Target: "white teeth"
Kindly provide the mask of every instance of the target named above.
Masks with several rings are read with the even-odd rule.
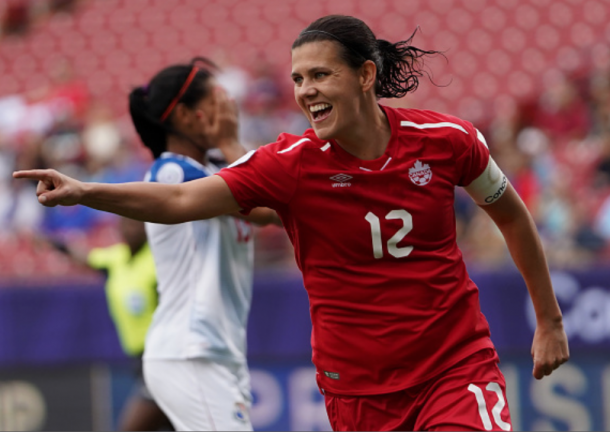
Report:
[[[327,103],[318,103],[320,104],[313,105],[309,107],[310,112],[314,113],[331,107],[331,105]]]

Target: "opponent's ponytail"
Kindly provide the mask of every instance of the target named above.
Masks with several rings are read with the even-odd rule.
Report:
[[[360,68],[365,61],[370,60],[374,62],[377,67],[377,79],[375,91],[378,98],[400,98],[417,89],[420,77],[425,74],[423,57],[430,55],[443,54],[437,51],[429,51],[420,49],[411,45],[415,32],[406,40],[393,43],[376,38],[370,28],[361,20],[353,17],[340,15],[330,15],[319,19],[308,26],[297,38],[293,44],[292,49],[296,48],[306,43],[324,40],[339,42],[341,58],[354,69]]]
[[[155,159],[159,157],[166,149],[167,131],[167,127],[150,114],[151,109],[147,98],[148,92],[146,87],[137,87],[129,94],[129,109],[133,124],[144,145],[150,149]]]
[[[135,128],[145,146],[149,148],[156,159],[166,150],[168,134],[179,134],[172,126],[171,113],[177,104],[182,103],[191,109],[211,91],[207,83],[212,73],[207,67],[216,67],[213,63],[205,58],[197,57],[188,65],[175,65],[167,67],[155,75],[148,85],[133,89],[129,96],[129,111]],[[203,64],[200,68],[199,64]]]

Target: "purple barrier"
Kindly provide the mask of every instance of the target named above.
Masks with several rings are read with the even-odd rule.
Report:
[[[0,289],[0,366],[58,364],[75,362],[120,361],[124,358],[108,313],[102,286],[63,286],[17,288],[7,287]],[[248,331],[249,357],[256,361],[308,361],[311,355],[310,336],[311,326],[306,293],[299,276],[282,274],[258,274],[255,280],[253,302]],[[554,285],[563,310],[572,350],[584,348],[599,352],[610,350],[610,268],[591,271],[574,273],[553,272]],[[472,278],[480,287],[481,306],[491,326],[493,340],[500,352],[529,352],[533,333],[532,313],[524,283],[516,271],[489,273],[473,273]]]

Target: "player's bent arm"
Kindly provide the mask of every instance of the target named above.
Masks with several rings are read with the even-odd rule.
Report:
[[[84,183],[52,170],[32,170],[13,173],[14,178],[25,178],[38,180],[37,195],[40,203],[46,206],[62,205],[67,206],[81,204],[96,209],[143,221],[166,224],[175,224],[190,221],[210,218],[239,211],[240,209],[227,184],[220,176],[212,176],[175,185],[139,182],[118,184]]]
[[[533,220],[529,212],[513,187],[509,183],[506,191],[500,199],[491,205],[481,206],[497,225],[504,237],[512,257],[528,286],[533,288],[532,298],[538,319],[561,322],[562,315],[556,300],[551,284],[550,276],[542,245]]]
[[[551,372],[569,359],[569,352],[566,334],[563,328],[562,314],[552,288],[549,271],[542,245],[533,220],[528,210],[512,186],[507,182],[505,190],[500,198],[491,204],[481,206],[492,219],[501,231],[513,259],[524,279],[533,303],[537,319],[537,326],[532,347],[532,354],[534,358],[534,376],[539,379]]]

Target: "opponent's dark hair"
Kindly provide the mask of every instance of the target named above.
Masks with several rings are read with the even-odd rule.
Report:
[[[208,82],[216,66],[208,59],[201,57],[195,57],[190,64],[172,65],[162,70],[155,75],[148,85],[134,88],[129,95],[129,109],[134,126],[144,145],[150,149],[155,159],[159,157],[167,149],[167,136],[171,134],[181,134],[172,126],[170,113],[176,103],[181,103],[191,108],[208,95],[211,90]],[[190,77],[193,81],[187,82]]]
[[[292,50],[309,42],[329,40],[336,42],[340,48],[340,56],[352,69],[358,69],[368,60],[373,61],[377,67],[377,79],[375,89],[378,98],[400,98],[417,89],[420,77],[427,73],[424,69],[423,57],[429,55],[444,55],[440,52],[423,50],[410,45],[418,29],[406,40],[393,43],[377,38],[369,27],[361,20],[355,17],[340,15],[329,15],[315,21],[302,31],[292,45]]]

